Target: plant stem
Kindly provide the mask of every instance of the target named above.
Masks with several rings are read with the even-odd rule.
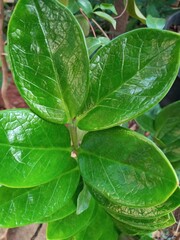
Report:
[[[68,127],[70,134],[73,148],[73,150],[76,152],[78,148],[78,139],[77,132],[77,128],[75,124],[75,121],[73,121],[71,125],[70,123]]]
[[[92,18],[92,20],[94,23],[100,30],[105,37],[109,39],[109,37],[108,36],[98,23]]]
[[[81,13],[88,22],[90,26],[92,32],[95,38],[97,37],[93,27],[89,19],[86,15],[81,8],[79,9]]]

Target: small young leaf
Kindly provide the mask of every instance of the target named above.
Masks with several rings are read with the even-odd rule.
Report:
[[[153,17],[150,15],[148,15],[146,19],[146,24],[148,28],[160,29],[160,30],[164,28],[166,21],[164,18],[157,18]]]
[[[84,187],[82,191],[80,193],[77,200],[77,207],[76,214],[78,215],[85,211],[87,209],[88,209],[90,203],[91,197],[91,195],[88,190],[85,184]]]
[[[138,19],[139,20],[143,23],[145,24],[146,23],[146,19],[142,13],[141,13],[136,4],[135,0],[128,0],[127,8],[127,12],[130,13],[128,14],[134,18]]]
[[[85,36],[88,36],[89,34],[90,28],[89,21],[88,23],[87,19],[83,18],[85,17],[81,15],[77,15],[75,16],[81,27],[83,31]]]
[[[98,38],[93,37],[90,37],[86,38],[86,43],[88,48],[89,56],[90,56],[99,48],[103,46],[104,46],[110,42],[110,40],[108,38],[104,37],[96,37]]]
[[[10,110],[0,111],[0,156],[1,154],[0,162],[1,166],[0,171],[0,184],[10,187],[31,187],[48,182],[56,178],[76,165],[74,160],[70,158],[71,149],[69,133],[65,126],[48,122],[40,118],[28,109]]]
[[[155,124],[156,136],[158,138],[166,144],[169,144],[180,138],[180,127],[179,129],[180,123],[180,101],[176,101],[178,102],[175,102],[162,109],[162,110],[157,116],[155,120]]]
[[[65,218],[61,220],[55,221],[48,224],[47,232],[47,236],[48,240],[54,239],[52,240],[59,239],[57,240],[65,239],[69,238],[73,236],[87,226],[91,220],[92,217],[95,212],[95,202],[92,198],[91,200],[91,203],[88,209],[82,213],[78,215],[75,213],[72,214]]]
[[[27,0],[19,0],[14,11],[9,25],[8,36],[8,42],[10,58],[15,81],[21,94],[27,103],[34,112],[43,118],[49,121],[59,123],[66,123],[71,121],[77,114],[80,110],[87,96],[89,68],[88,54],[86,49],[85,40],[81,29],[75,18],[68,9],[55,0],[50,0],[46,1],[38,0],[31,1]]]
[[[102,18],[111,23],[114,29],[116,29],[116,20],[114,20],[114,18],[108,14],[104,12],[100,11],[95,11],[94,14]]]
[[[93,11],[93,10],[92,6],[89,0],[77,0],[77,3],[79,6],[88,17],[91,18]]]
[[[66,173],[62,176],[46,184],[38,186],[33,188],[23,189],[13,189],[0,186],[0,227],[17,227],[33,223],[40,222],[44,218],[52,214],[57,211],[62,207],[71,199],[75,192],[79,181],[79,172],[77,168]]]
[[[155,105],[161,100],[168,91],[173,83],[179,70],[180,38],[178,34],[154,29],[139,29],[134,31],[123,34],[119,36],[105,46],[99,49],[94,55],[91,60],[90,85],[90,89],[85,108],[84,113],[77,118],[79,128],[85,130],[97,130],[111,127],[135,118]]]
[[[145,137],[135,132],[118,127],[110,129],[86,134],[83,140],[79,157],[80,170],[83,178],[87,185],[94,189],[107,199],[113,203],[120,204],[130,207],[140,208],[155,206],[165,202],[176,189],[178,185],[178,179],[173,169],[168,160],[158,147],[152,142]]]
[[[110,11],[116,15],[117,15],[117,12],[114,5],[109,3],[103,3],[99,5],[97,5],[95,6],[94,11],[98,9],[100,9],[104,11],[106,10]]]
[[[69,2],[69,0],[59,0],[60,3],[66,6],[68,6]]]

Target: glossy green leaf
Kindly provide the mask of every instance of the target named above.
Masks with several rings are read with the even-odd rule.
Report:
[[[165,154],[170,161],[171,162],[175,162],[180,161],[180,139],[177,140],[170,144],[164,149],[163,150]]]
[[[61,220],[55,221],[48,224],[47,232],[47,236],[48,240],[54,239],[52,240],[59,239],[57,240],[65,239],[69,238],[73,236],[84,228],[88,225],[93,215],[95,206],[95,202],[92,198],[91,200],[91,203],[88,209],[82,213],[78,215],[75,213],[74,213],[67,217]]]
[[[102,18],[112,24],[113,28],[116,29],[116,21],[113,17],[106,13],[101,11],[95,11],[94,14],[100,17],[101,18]]]
[[[71,238],[69,238],[69,240],[73,238],[73,240],[101,240],[99,239],[108,240],[116,240],[118,239],[118,235],[117,230],[116,230],[111,218],[100,206],[96,207],[96,211],[94,212],[94,216],[92,220],[88,226],[80,232],[79,232]]]
[[[13,189],[0,186],[0,227],[12,227],[21,226],[41,221],[44,217],[51,215],[65,205],[71,199],[75,192],[79,181],[79,172],[77,168],[66,173],[60,177],[46,184],[38,186],[33,188],[23,189]]]
[[[160,139],[166,144],[169,144],[180,138],[180,127],[179,129],[180,123],[180,101],[176,101],[178,102],[175,102],[162,109],[162,110],[157,116],[155,120],[155,123],[156,137]]]
[[[158,229],[162,229],[170,226],[176,223],[176,221],[173,215],[174,214],[168,214],[170,215],[162,216],[162,217],[157,219],[153,222],[151,222],[152,218],[149,222],[148,219],[146,222],[141,220],[131,219],[133,220],[128,219],[124,220],[124,218],[119,217],[119,218],[116,216],[113,217],[116,219],[120,222],[124,223],[128,225],[136,228],[140,230],[138,231],[146,230],[152,232]],[[158,221],[159,219],[159,223]]]
[[[79,128],[86,130],[95,130],[107,128],[124,122],[136,117],[149,109],[158,103],[168,91],[176,77],[179,69],[180,53],[180,36],[174,33],[153,29],[140,29],[120,35],[108,44],[97,51],[94,55],[91,60],[90,89],[85,109],[83,114],[77,118]]]
[[[77,199],[77,208],[76,213],[77,215],[82,213],[83,212],[87,209],[88,209],[90,203],[91,197],[91,195],[88,190],[86,185],[84,185],[83,189],[79,194],[79,195]]]
[[[86,134],[83,140],[79,157],[80,170],[84,180],[88,186],[110,201],[114,203],[135,207],[147,207],[159,205],[168,199],[170,195],[174,192],[178,185],[178,180],[172,167],[166,157],[156,145],[145,137],[135,132],[118,127],[110,129]]]
[[[89,0],[77,0],[77,3],[79,6],[88,17],[91,18],[92,12],[93,14],[93,9],[91,4]]]
[[[60,3],[66,6],[68,6],[69,2],[69,0],[59,0]]]
[[[137,227],[131,226],[133,225],[128,225],[127,223],[123,223],[114,219],[115,224],[116,226],[120,231],[129,235],[144,235],[152,232],[152,230],[150,229],[140,229]]]
[[[157,115],[161,110],[160,106],[158,103],[157,105],[148,111],[146,112],[142,115],[136,118],[136,121],[144,131],[148,131],[152,134],[155,134],[154,123],[154,121]]]
[[[40,118],[29,110],[22,109],[20,110],[10,110],[0,111],[0,166],[1,164],[0,172],[0,184],[2,184],[11,187],[30,187],[50,181],[59,176],[66,171],[72,168],[73,165],[76,165],[74,159],[70,158],[71,149],[70,144],[70,139],[68,131],[65,126],[48,122]]]
[[[113,203],[106,198],[104,197],[96,191],[91,191],[92,194],[97,201],[109,212],[122,215],[129,216],[129,217],[142,219],[146,218],[151,219],[151,218],[160,217],[169,213],[173,211],[177,208],[180,207],[180,201],[179,203],[180,195],[180,188],[177,188],[175,192],[163,203],[159,205],[151,207],[142,208],[142,207],[137,208],[129,207],[118,204]]]
[[[163,29],[166,23],[166,20],[163,18],[156,18],[150,15],[148,15],[146,19],[146,24],[148,28]]]
[[[89,34],[90,28],[89,21],[88,23],[87,19],[85,19],[83,15],[76,15],[76,18],[80,25],[83,31],[85,36],[88,36]]]
[[[79,7],[77,2],[74,0],[69,0],[68,7],[69,10],[74,14],[79,11]]]
[[[106,10],[110,11],[116,15],[117,15],[117,12],[115,8],[114,4],[107,3],[103,3],[99,5],[96,5],[94,9],[95,10],[96,10],[100,8],[101,10],[105,11]]]
[[[111,214],[113,217],[119,221],[132,226],[142,229],[151,229],[153,231],[167,227],[174,224],[176,221],[172,213],[170,213],[170,214],[162,216],[162,217],[150,219],[141,219],[131,218],[126,216]]]
[[[90,56],[99,48],[106,45],[106,44],[110,42],[110,40],[108,38],[104,37],[96,37],[98,38],[93,37],[90,37],[86,38],[86,43],[88,48],[89,56]]]
[[[131,17],[135,18],[139,20],[143,23],[145,24],[146,23],[146,19],[145,17],[140,11],[136,4],[135,0],[128,0],[127,7],[127,11]]]
[[[27,103],[34,112],[46,120],[58,123],[63,123],[70,122],[80,110],[86,98],[87,92],[89,68],[89,63],[88,56],[82,31],[75,18],[68,9],[55,0],[44,1],[40,0],[19,0],[9,25],[8,38],[9,53],[11,60],[11,66],[13,71],[16,84],[21,94]]]
[[[40,220],[40,223],[45,223],[59,220],[60,219],[66,218],[66,217],[70,215],[76,211],[76,205],[74,199],[70,199],[65,205],[52,214]]]

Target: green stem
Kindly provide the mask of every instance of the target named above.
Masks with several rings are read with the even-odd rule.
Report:
[[[77,132],[77,128],[74,121],[73,122],[73,123],[68,126],[68,127],[70,134],[73,147],[73,150],[76,152],[78,148],[78,139]]]

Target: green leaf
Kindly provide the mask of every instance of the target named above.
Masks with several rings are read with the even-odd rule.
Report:
[[[141,13],[136,4],[135,0],[128,0],[127,9],[127,11],[131,17],[135,18],[141,21],[141,22],[145,24],[146,23],[146,19],[144,15]]]
[[[141,128],[143,128],[144,131],[148,131],[152,134],[156,133],[155,132],[154,126],[154,122],[155,118],[157,115],[161,110],[160,106],[158,103],[157,105],[148,111],[146,112],[142,115],[137,118],[136,117],[136,121]]]
[[[169,144],[180,138],[180,127],[179,129],[180,123],[180,101],[178,101],[171,104],[164,108],[163,109],[157,116],[155,120],[155,123],[156,137],[166,144]]]
[[[70,199],[66,204],[51,215],[43,218],[43,219],[40,220],[40,223],[45,223],[54,221],[65,218],[70,215],[76,211],[76,205],[74,199]]]
[[[70,158],[71,148],[69,133],[65,126],[48,122],[40,118],[28,109],[10,110],[0,111],[0,166],[1,164],[0,173],[0,184],[2,184],[11,187],[32,187],[52,180],[70,169],[76,165],[74,159]]]
[[[104,11],[106,11],[104,10],[110,11],[116,15],[117,15],[117,12],[114,5],[109,3],[103,3],[99,5],[97,5],[95,6],[94,10],[100,9]]]
[[[133,225],[128,225],[127,223],[123,223],[114,219],[115,224],[116,226],[120,231],[125,233],[129,235],[144,235],[152,232],[152,230],[150,229],[140,229],[137,227],[131,226]]]
[[[114,18],[108,14],[104,12],[100,11],[95,11],[94,14],[100,17],[101,18],[102,18],[112,24],[113,28],[116,29],[116,20],[114,20]]]
[[[46,120],[58,123],[66,123],[71,121],[80,110],[87,96],[89,65],[88,55],[85,44],[85,40],[81,29],[75,18],[68,9],[54,0],[45,1],[39,0],[19,0],[9,25],[8,36],[8,43],[12,69],[14,74],[15,81],[22,96],[33,111]]]
[[[83,31],[85,36],[88,36],[89,34],[90,28],[89,21],[88,23],[87,19],[83,18],[85,17],[81,15],[76,15],[76,19],[77,19]]]
[[[175,162],[180,161],[180,139],[179,139],[175,141],[170,144],[164,149],[163,150],[165,154],[170,161],[171,162]]]
[[[12,227],[21,226],[41,221],[44,217],[51,215],[65,205],[71,199],[75,192],[79,181],[79,172],[77,168],[71,170],[55,180],[43,185],[38,186],[33,188],[25,189],[13,189],[0,186],[0,227]]]
[[[88,190],[85,184],[83,188],[83,189],[80,193],[77,200],[77,207],[76,214],[78,215],[85,211],[87,209],[88,209],[90,203],[91,197],[91,195]]]
[[[94,216],[92,220],[87,227],[80,232],[79,232],[75,235],[72,238],[75,240],[95,240],[100,239],[117,240],[118,236],[117,232],[111,218],[100,206],[96,207],[96,211],[94,212]]]
[[[173,169],[168,160],[158,147],[152,142],[145,137],[135,132],[118,127],[98,132],[93,132],[86,134],[83,140],[79,156],[79,163],[82,176],[87,185],[88,186],[93,189],[113,203],[137,208],[142,207],[140,208],[155,206],[165,202],[178,186],[178,179]]]
[[[101,195],[96,191],[91,191],[92,194],[97,201],[109,212],[122,215],[129,216],[129,217],[142,219],[146,218],[151,219],[151,218],[160,217],[169,213],[173,211],[177,208],[180,207],[180,201],[179,203],[180,195],[180,188],[177,188],[175,192],[163,203],[159,205],[151,207],[142,208],[142,207],[137,208],[129,207],[118,204],[113,203],[106,198]]]
[[[110,42],[110,40],[108,38],[104,37],[96,37],[98,38],[92,37],[88,37],[87,39],[86,37],[86,42],[89,54],[90,57],[98,48],[99,48],[103,46],[104,46]]]
[[[69,0],[59,0],[60,3],[66,6],[68,6],[69,2]]]
[[[151,231],[155,231],[155,230],[164,228],[174,224],[176,221],[172,213],[170,213],[170,214],[162,216],[162,217],[150,219],[141,219],[131,218],[126,216],[111,214],[113,217],[119,221],[132,226],[136,227],[140,229],[144,229],[147,230],[151,229]]]
[[[68,7],[69,10],[74,14],[79,11],[79,7],[76,1],[74,0],[69,0]]]
[[[135,118],[155,105],[161,100],[168,91],[176,77],[179,69],[180,53],[180,37],[175,33],[152,29],[140,29],[120,35],[108,44],[97,51],[91,59],[90,88],[85,110],[83,114],[77,118],[79,128],[86,130],[97,130],[111,127]]]
[[[91,18],[93,11],[92,5],[91,5],[90,1],[86,0],[77,0],[77,3],[79,6],[88,17]]]
[[[166,20],[163,18],[156,18],[150,15],[148,15],[146,19],[146,24],[148,28],[163,29],[166,23]]]
[[[47,234],[47,236],[48,240],[54,239],[52,240],[58,239],[58,240],[62,239],[66,239],[71,237],[73,236],[84,228],[88,225],[94,213],[95,209],[95,202],[92,198],[91,200],[91,203],[88,209],[82,213],[78,215],[75,213],[72,214],[65,218],[64,219],[48,223]]]

